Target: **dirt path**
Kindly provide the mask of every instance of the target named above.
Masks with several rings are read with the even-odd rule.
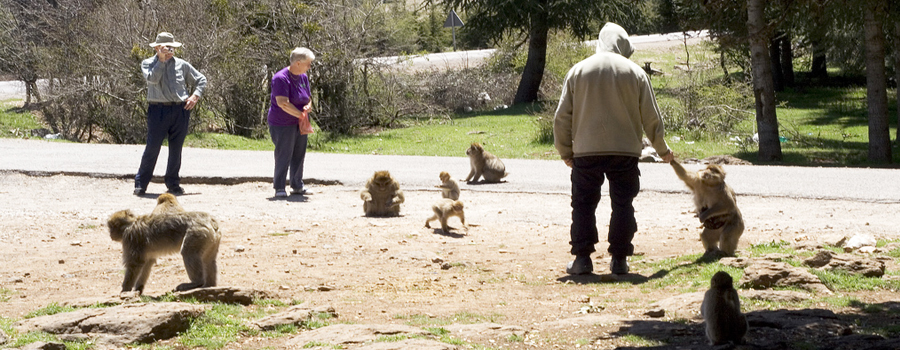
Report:
[[[263,182],[234,185],[191,185],[179,200],[187,210],[207,211],[219,219],[225,236],[219,254],[220,284],[263,289],[286,301],[297,300],[314,305],[330,304],[340,313],[339,321],[358,323],[404,323],[404,317],[418,315],[446,319],[467,313],[499,323],[523,326],[569,318],[588,300],[602,302],[605,314],[640,315],[652,302],[684,292],[623,284],[615,288],[594,284],[564,283],[564,265],[568,261],[569,197],[565,195],[463,192],[469,230],[444,234],[423,227],[431,203],[440,196],[438,191],[408,191],[402,218],[363,218],[357,187],[317,186],[305,202],[270,200],[270,185]],[[130,181],[67,176],[33,177],[0,171],[0,237],[0,317],[16,318],[49,304],[75,298],[117,295],[121,281],[120,246],[109,239],[104,220],[114,211],[127,208],[142,214],[152,210],[155,199],[132,197]],[[748,225],[740,246],[771,241],[817,240],[822,235],[868,233],[876,237],[898,239],[896,218],[900,205],[827,200],[823,201],[743,196],[738,199]],[[645,260],[701,252],[696,219],[692,216],[690,195],[642,192],[635,201],[639,231],[634,242]],[[162,295],[186,279],[179,257],[173,256],[160,260],[145,294]],[[607,273],[609,260],[601,253],[595,257],[595,273]],[[656,272],[641,262],[633,264],[633,271],[646,277]],[[886,295],[862,293],[854,296],[865,302],[877,302]],[[608,198],[603,197],[598,214],[601,222],[608,219]],[[571,346],[578,337],[558,340]],[[606,243],[600,243],[597,252],[605,252]],[[460,227],[454,217],[450,226]]]

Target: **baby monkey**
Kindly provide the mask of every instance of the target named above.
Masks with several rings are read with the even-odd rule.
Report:
[[[448,198],[454,200],[458,200],[460,195],[460,191],[459,186],[456,180],[452,179],[447,171],[442,171],[439,176],[442,184],[434,187],[440,188],[442,191],[442,198]]]
[[[436,220],[440,220],[442,231],[449,234],[449,230],[453,228],[448,225],[449,218],[453,216],[458,216],[464,228],[466,228],[465,218],[463,208],[464,207],[463,202],[446,198],[442,198],[431,207],[435,214],[425,222],[425,227],[431,229],[430,222]]]

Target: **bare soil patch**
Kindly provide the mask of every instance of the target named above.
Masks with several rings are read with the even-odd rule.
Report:
[[[641,258],[632,264],[633,283],[611,283],[601,276],[609,273],[605,242],[598,243],[594,259],[596,278],[577,280],[565,275],[564,266],[569,260],[570,196],[557,194],[488,192],[490,184],[462,193],[469,229],[446,233],[424,227],[432,202],[440,197],[440,191],[407,191],[401,218],[363,218],[358,189],[341,186],[316,186],[312,195],[275,201],[269,183],[246,183],[235,185],[189,185],[179,200],[187,210],[208,211],[220,221],[224,238],[219,252],[219,284],[261,289],[285,301],[301,301],[310,305],[332,305],[340,316],[334,322],[404,324],[413,315],[452,323],[493,322],[530,328],[557,320],[564,323],[590,302],[602,307],[601,316],[641,318],[651,303],[686,291],[654,287],[647,280],[656,272],[643,262],[701,252],[698,223],[691,210],[690,194],[643,192],[635,199],[639,229],[634,242]],[[17,318],[51,303],[79,298],[117,295],[123,275],[120,245],[110,240],[104,221],[114,211],[128,208],[140,214],[150,213],[163,186],[154,182],[147,197],[133,197],[131,181],[69,176],[33,177],[11,172],[0,172],[0,251],[0,301],[0,317]],[[816,240],[823,235],[868,233],[878,238],[898,238],[896,214],[900,205],[847,201],[738,196],[747,226],[738,251],[758,242]],[[601,349],[626,344],[608,335],[617,329],[597,324],[590,327],[562,328],[526,340],[472,339],[468,341],[496,348],[572,348],[583,345]],[[179,255],[160,260],[144,293],[155,296],[166,293],[187,279]],[[882,303],[897,299],[893,292],[862,292],[849,294],[865,303]],[[276,347],[280,339],[249,339],[229,348]],[[598,222],[608,221],[609,203],[604,194],[598,213]],[[450,226],[460,226],[454,217]],[[467,313],[472,319],[458,319]]]

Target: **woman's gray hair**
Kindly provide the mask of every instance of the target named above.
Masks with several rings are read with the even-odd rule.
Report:
[[[309,48],[299,47],[294,49],[291,53],[290,58],[290,63],[298,61],[311,61],[315,59],[315,55]]]

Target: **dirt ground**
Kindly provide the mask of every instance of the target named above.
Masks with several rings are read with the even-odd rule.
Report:
[[[275,201],[269,183],[246,183],[237,185],[189,185],[179,201],[188,210],[209,212],[220,221],[223,238],[218,259],[220,285],[262,289],[285,301],[300,301],[309,305],[332,305],[340,316],[334,322],[402,324],[415,315],[451,321],[465,314],[480,321],[525,327],[570,318],[589,301],[604,306],[603,314],[638,317],[655,301],[686,292],[681,288],[654,288],[639,284],[571,283],[563,268],[570,259],[568,240],[570,218],[569,195],[490,192],[491,185],[480,185],[475,192],[463,185],[462,198],[470,228],[445,234],[424,227],[432,202],[440,197],[439,190],[407,189],[401,218],[364,218],[357,189],[340,186],[314,186],[312,195]],[[117,296],[123,274],[120,245],[110,240],[104,221],[115,210],[130,209],[140,214],[149,213],[164,185],[153,183],[147,197],[133,197],[131,181],[71,176],[32,177],[12,172],[0,172],[0,278],[0,316],[15,319],[46,305],[75,298]],[[900,205],[847,201],[738,196],[747,226],[739,248],[762,242],[816,240],[825,235],[867,233],[879,238],[900,238],[896,218]],[[635,201],[639,229],[634,242],[641,259],[632,265],[632,273],[650,277],[655,271],[642,261],[702,252],[698,224],[691,211],[691,196],[687,193],[641,192]],[[179,256],[160,259],[144,294],[162,295],[187,279]],[[596,330],[540,340],[549,347],[571,348],[595,341],[601,332]],[[596,275],[609,274],[603,226],[594,259]],[[858,293],[851,296],[868,303],[884,302],[897,297],[892,293]],[[609,201],[604,195],[598,211],[598,222],[608,221]],[[237,347],[271,346],[279,340],[248,340]],[[497,348],[527,346],[529,341],[483,345]],[[450,226],[461,227],[455,217]]]

